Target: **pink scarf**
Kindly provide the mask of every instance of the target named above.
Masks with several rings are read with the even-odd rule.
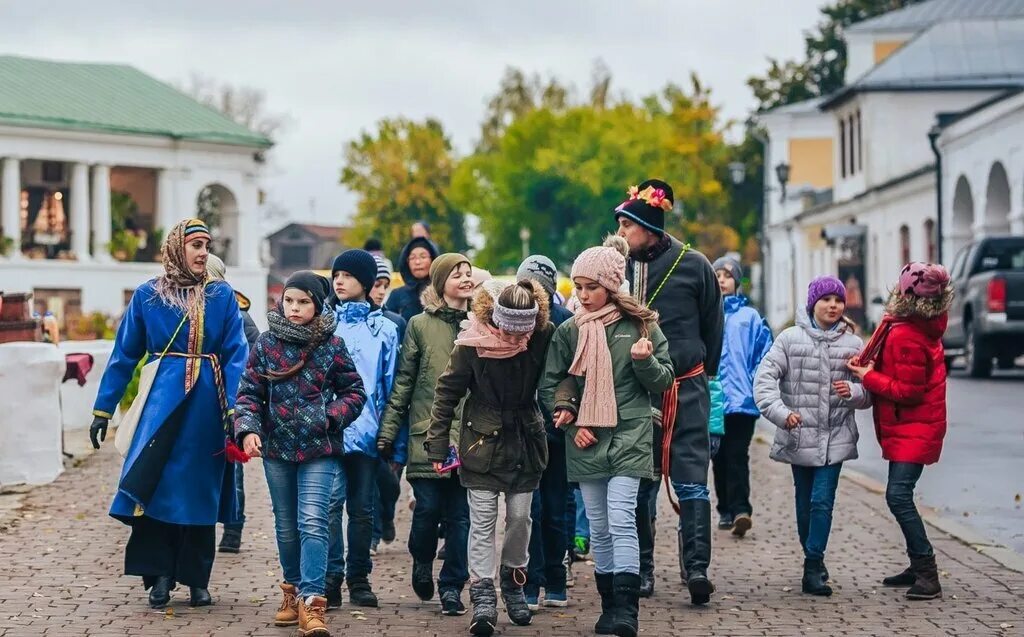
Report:
[[[532,331],[528,333],[527,337],[516,343],[508,343],[500,338],[498,329],[490,325],[481,323],[474,314],[470,313],[467,320],[461,324],[462,330],[455,341],[455,344],[469,347],[476,347],[478,356],[482,358],[501,359],[511,358],[527,350],[530,335],[532,335]]]
[[[615,304],[610,303],[595,312],[582,312],[575,315],[574,319],[579,329],[579,334],[576,352],[568,373],[585,377],[584,390],[576,423],[580,427],[616,427],[618,419],[612,360],[605,328],[623,318]]]

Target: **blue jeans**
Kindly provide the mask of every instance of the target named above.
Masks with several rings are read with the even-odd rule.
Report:
[[[575,503],[575,536],[590,539],[591,533],[585,505],[581,491],[581,488],[577,487],[573,492]]]
[[[837,464],[819,467],[792,466],[795,490],[796,515],[798,534],[806,559],[820,560],[824,558],[831,527],[835,498],[842,466],[841,462]]]
[[[331,580],[341,580],[343,575],[349,582],[366,579],[372,570],[372,562],[369,554],[373,530],[373,515],[377,489],[377,468],[380,460],[354,451],[342,457],[334,480],[329,512],[330,528],[330,544],[327,573]],[[343,509],[348,511],[347,537],[348,543],[347,564],[345,550],[346,534],[343,529]]]
[[[442,478],[415,478],[409,480],[416,500],[410,531],[408,546],[414,562],[432,564],[437,554],[439,523],[444,519],[446,532],[446,553],[438,579],[438,588],[462,590],[469,577],[467,552],[470,523],[469,507],[466,489],[462,487],[457,474]]]
[[[558,434],[559,438],[548,436],[549,463],[542,475],[539,487],[533,494],[531,514],[532,528],[530,539],[528,573],[526,591],[536,595],[541,585],[551,592],[565,593],[566,572],[563,562],[569,540],[566,516],[568,497],[568,486],[566,474],[565,444],[564,435]]]
[[[239,522],[236,524],[225,524],[223,528],[233,530],[242,531],[245,523],[245,501],[244,478],[244,463],[233,463],[235,482],[236,497],[238,504],[238,510]]]
[[[333,482],[337,471],[338,459],[334,457],[323,457],[299,463],[264,458],[263,463],[272,503],[279,556],[285,582],[296,586],[301,596],[324,595],[328,545],[328,510]]]
[[[931,557],[934,553],[933,548],[928,539],[924,524],[914,501],[914,490],[924,468],[923,464],[899,462],[890,462],[886,492],[886,500],[889,508],[898,523],[905,538],[908,556],[912,558]]]
[[[591,546],[597,573],[624,573],[639,574],[640,568],[639,545],[636,523],[636,509],[640,478],[617,476],[612,478],[580,482],[581,493],[585,504],[591,532]]]

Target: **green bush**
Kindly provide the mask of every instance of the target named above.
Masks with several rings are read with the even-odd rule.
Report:
[[[136,397],[138,393],[141,371],[146,361],[146,357],[140,360],[134,371],[133,376],[127,387],[124,395],[120,402],[120,407],[123,411],[128,409]]]

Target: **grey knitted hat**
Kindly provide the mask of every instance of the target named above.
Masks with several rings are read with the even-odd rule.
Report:
[[[712,264],[715,271],[720,270],[726,270],[735,281],[738,289],[742,282],[743,272],[741,266],[735,259],[728,257],[721,257]]]
[[[537,281],[551,297],[555,296],[557,288],[557,279],[558,273],[554,263],[550,258],[542,255],[531,255],[525,259],[518,269],[516,279],[520,281],[530,279]]]

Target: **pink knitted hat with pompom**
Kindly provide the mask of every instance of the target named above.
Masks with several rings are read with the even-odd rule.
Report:
[[[602,286],[612,291],[618,291],[625,280],[625,269],[626,261],[624,256],[620,251],[613,247],[598,246],[589,248],[581,253],[574,262],[571,271],[571,278],[583,277],[591,279],[597,282]]]
[[[918,262],[913,262],[904,266],[899,277],[899,292],[904,295],[911,295],[924,298],[934,298],[942,296],[950,281],[950,276],[942,265]]]

